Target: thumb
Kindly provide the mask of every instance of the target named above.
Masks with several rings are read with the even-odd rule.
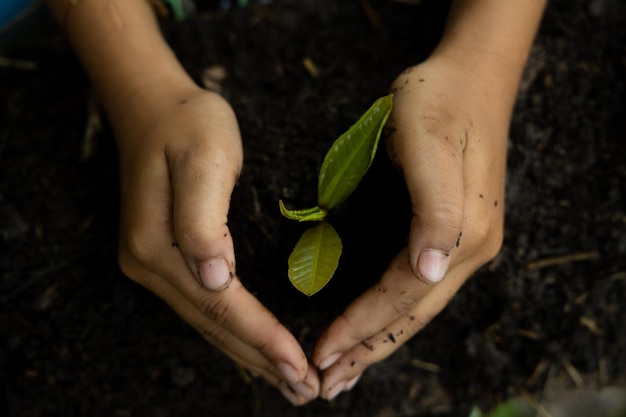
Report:
[[[230,198],[240,171],[242,157],[241,147],[231,145],[241,143],[237,141],[226,141],[223,145],[211,143],[201,145],[183,152],[183,157],[173,159],[170,170],[172,174],[174,235],[186,261],[195,277],[209,290],[220,290],[227,287],[235,271],[235,260],[232,237],[227,224]]]
[[[420,124],[420,128],[407,130],[397,129],[391,138],[392,157],[402,169],[411,200],[413,215],[409,237],[409,261],[412,272],[417,278],[429,283],[437,283],[444,278],[450,265],[451,252],[457,245],[461,235],[464,212],[463,155],[465,136],[463,132],[452,132],[436,118],[430,117],[415,121]]]

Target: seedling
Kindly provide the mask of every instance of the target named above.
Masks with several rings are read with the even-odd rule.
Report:
[[[318,181],[318,203],[315,207],[299,210],[288,210],[281,199],[279,203],[281,213],[287,218],[301,222],[306,221],[314,221],[319,223],[305,231],[297,243],[288,260],[288,276],[293,285],[304,294],[310,296],[322,289],[332,277],[337,267],[342,250],[342,242],[336,231],[325,219],[329,211],[349,197],[369,168],[375,156],[382,130],[387,120],[392,107],[392,94],[380,98],[360,117],[358,121],[337,139],[326,154],[320,170]]]

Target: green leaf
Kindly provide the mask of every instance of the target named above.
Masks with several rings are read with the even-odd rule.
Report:
[[[327,215],[327,211],[323,209],[318,206],[312,208],[300,210],[290,210],[286,208],[282,200],[279,200],[279,205],[281,213],[286,217],[292,220],[296,220],[300,222],[307,221],[320,221],[324,219]]]
[[[499,404],[495,409],[488,413],[485,417],[529,417],[535,414],[533,409],[527,402],[520,398],[514,398],[509,400],[504,403]]]
[[[341,240],[334,228],[325,221],[310,228],[301,236],[288,260],[289,269],[288,274],[291,282],[297,289],[306,295],[311,296],[323,288],[332,277],[337,267],[342,250]]]
[[[174,16],[175,20],[180,21],[184,20],[187,16],[187,12],[182,0],[164,0],[165,3],[170,5],[172,12]]]
[[[369,168],[375,155],[382,130],[387,120],[392,107],[393,95],[390,94],[377,100],[359,119],[356,123],[335,141],[325,157],[320,172],[318,186],[318,205],[328,210],[345,200],[356,188],[358,184]]]
[[[507,402],[507,403],[500,404],[493,410],[488,414],[488,417],[513,417],[518,416],[516,409],[512,404]]]
[[[469,417],[483,417],[483,415],[480,409],[476,406],[475,405],[472,409],[470,414]]]

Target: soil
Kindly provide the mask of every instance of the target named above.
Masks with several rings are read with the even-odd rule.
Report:
[[[526,395],[542,400],[575,387],[626,386],[626,149],[625,82],[626,4],[618,0],[554,0],[549,4],[520,89],[510,133],[505,241],[500,255],[473,276],[439,317],[388,359],[370,368],[353,391],[330,403],[318,400],[302,408],[292,408],[274,389],[259,381],[247,382],[233,364],[198,335],[155,296],[124,277],[116,263],[118,195],[117,158],[113,137],[106,123],[94,134],[85,134],[98,112],[86,77],[62,34],[55,28],[11,51],[11,58],[35,62],[36,69],[0,67],[0,416],[170,416],[193,415],[238,416],[467,416],[473,404],[486,409],[511,396]],[[245,145],[245,168],[233,195],[231,221],[242,281],[292,330],[309,353],[317,335],[354,296],[376,280],[393,254],[404,244],[409,218],[406,190],[382,151],[360,188],[332,219],[344,240],[345,251],[338,274],[320,294],[309,299],[292,288],[286,276],[286,260],[303,227],[280,216],[278,199],[304,208],[315,199],[317,173],[327,147],[378,97],[386,94],[391,80],[405,68],[425,58],[436,43],[447,11],[440,1],[278,1],[221,11],[207,7],[183,22],[163,22],[167,39],[198,83],[223,69],[227,77],[217,83],[238,114]]]

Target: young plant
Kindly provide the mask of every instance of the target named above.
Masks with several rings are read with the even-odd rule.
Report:
[[[293,285],[304,294],[310,296],[322,289],[332,277],[337,267],[342,250],[342,242],[336,231],[325,219],[329,211],[342,202],[356,189],[358,184],[369,168],[375,156],[382,130],[387,120],[392,107],[392,94],[380,98],[360,117],[358,121],[335,141],[325,156],[318,178],[318,203],[315,207],[299,210],[288,210],[281,199],[279,203],[281,212],[285,217],[302,222],[307,221],[320,222],[315,226],[306,230],[296,245],[288,260],[288,276]]]

